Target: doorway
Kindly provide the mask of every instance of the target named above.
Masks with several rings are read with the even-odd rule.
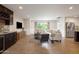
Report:
[[[67,22],[65,23],[66,29],[66,37],[69,38],[74,38],[75,24],[72,22]]]

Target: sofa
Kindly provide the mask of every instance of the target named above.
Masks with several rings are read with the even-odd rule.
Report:
[[[53,30],[51,33],[51,41],[61,42],[62,38],[62,35],[60,31],[59,30],[54,32]]]

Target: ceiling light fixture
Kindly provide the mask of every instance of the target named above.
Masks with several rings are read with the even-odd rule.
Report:
[[[69,6],[69,10],[72,10],[73,9],[72,5],[70,8]]]
[[[22,10],[24,8],[21,6],[19,6],[19,9]]]

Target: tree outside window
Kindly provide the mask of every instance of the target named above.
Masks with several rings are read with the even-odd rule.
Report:
[[[37,22],[36,24],[36,28],[42,30],[47,31],[48,29],[48,23],[42,22]]]

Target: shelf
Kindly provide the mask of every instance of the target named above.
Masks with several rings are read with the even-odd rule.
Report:
[[[5,21],[5,25],[12,25],[13,23],[13,11],[0,4],[0,20],[4,20]]]
[[[9,18],[1,17],[0,18],[0,19],[5,20],[9,20]]]

